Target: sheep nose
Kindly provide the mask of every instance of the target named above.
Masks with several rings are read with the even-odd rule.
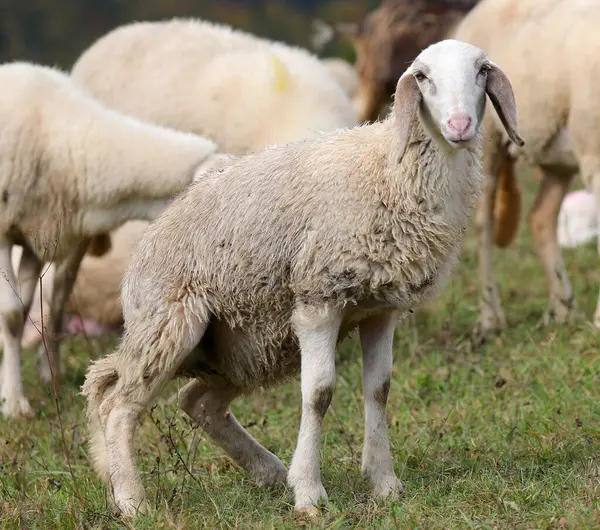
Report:
[[[463,136],[470,126],[473,120],[469,117],[463,116],[456,116],[448,119],[448,126],[461,137]]]

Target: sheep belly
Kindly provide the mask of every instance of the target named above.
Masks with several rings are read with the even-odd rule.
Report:
[[[255,313],[252,319],[245,319],[246,325],[232,325],[237,319],[219,319],[214,317],[200,343],[192,352],[180,370],[180,375],[208,381],[223,378],[239,388],[249,392],[260,386],[268,387],[300,374],[300,348],[291,325],[293,303],[283,304],[281,300],[274,306],[288,305],[283,311],[260,311],[260,315]],[[427,276],[421,283],[399,286],[387,285],[382,292],[346,306],[338,338],[339,344],[355,330],[361,321],[382,312],[400,308],[406,310],[431,292],[436,290],[441,274]]]

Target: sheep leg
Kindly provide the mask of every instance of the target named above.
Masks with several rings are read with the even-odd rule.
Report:
[[[226,384],[218,388],[213,388],[198,380],[192,380],[179,391],[179,400],[181,408],[195,421],[199,423],[211,438],[228,453],[231,458],[243,468],[250,473],[256,483],[261,486],[273,486],[286,483],[287,469],[276,456],[265,448],[244,429],[229,410],[230,403],[239,393],[239,389],[231,385]]]
[[[73,288],[81,261],[87,250],[88,240],[84,241],[63,261],[57,264],[55,268],[50,306],[50,313],[45,327],[44,335],[45,341],[40,344],[38,352],[39,358],[39,372],[41,381],[46,384],[52,382],[52,378],[62,373],[59,355],[59,336],[62,330],[64,310]]]
[[[493,230],[493,219],[497,178],[505,155],[499,146],[490,145],[489,149],[484,150],[483,163],[483,178],[482,195],[479,201],[476,216],[476,223],[478,238],[480,295],[480,330],[483,335],[504,328],[506,323],[502,309],[492,266]],[[490,144],[495,143],[491,138]]]
[[[164,322],[155,322],[155,329],[161,329],[154,335],[148,338],[148,321],[139,322],[133,317],[127,321],[126,332],[118,349],[111,355],[94,363],[89,369],[82,390],[88,401],[88,420],[90,425],[94,466],[105,481],[110,480],[115,505],[122,513],[130,515],[149,511],[143,485],[136,466],[134,439],[139,417],[150,402],[176,374],[185,359],[201,339],[208,325],[208,318],[201,318],[196,314],[186,313],[182,307]]]
[[[557,175],[542,169],[543,178],[535,200],[528,217],[528,221],[537,253],[541,261],[549,287],[549,308],[545,315],[545,322],[555,319],[559,323],[564,323],[579,315],[573,292],[557,241],[557,225],[560,208],[563,199],[568,190],[572,176]]]
[[[396,495],[403,492],[403,486],[394,473],[393,464],[387,434],[386,408],[392,370],[392,347],[397,318],[397,312],[389,312],[368,319],[361,322],[359,329],[363,355],[363,377],[365,420],[365,433],[361,471],[372,480],[374,488],[373,493],[376,498],[384,499],[391,495]]]
[[[586,167],[582,172],[582,176],[587,188],[593,192],[597,203],[600,207],[600,172],[593,170],[598,166],[595,162],[588,172]],[[598,329],[600,329],[600,295],[598,298],[593,320],[594,326]],[[597,246],[598,252],[600,255],[600,233],[597,238]]]
[[[25,320],[30,308],[36,284],[36,280],[41,269],[41,263],[29,249],[23,248],[19,269],[19,284],[15,278],[11,260],[11,244],[7,241],[3,241],[0,245],[0,272],[4,278],[0,282],[0,325],[3,337],[4,351],[1,374],[0,393],[0,400],[2,404],[2,413],[8,417],[33,417],[33,412],[29,403],[24,394],[20,364],[21,342]],[[19,298],[19,286],[22,299]]]
[[[318,309],[301,305],[294,312],[292,319],[295,332],[298,338],[301,352],[301,374],[302,414],[297,444],[288,475],[288,482],[295,492],[295,510],[313,515],[318,512],[316,505],[320,500],[327,501],[327,494],[321,482],[319,459],[319,451],[322,422],[331,401],[335,382],[335,349],[341,321],[340,312],[327,308]]]

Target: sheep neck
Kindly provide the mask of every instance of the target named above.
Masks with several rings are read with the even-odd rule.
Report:
[[[394,204],[403,211],[408,208],[426,217],[435,219],[460,228],[466,225],[481,191],[481,137],[476,138],[472,145],[464,149],[456,150],[445,144],[442,139],[434,137],[427,132],[418,119],[414,122],[408,144],[402,160],[398,163],[398,147],[393,130],[395,123],[391,118],[387,123],[392,144],[389,149],[391,170],[388,176],[388,198],[390,206]]]

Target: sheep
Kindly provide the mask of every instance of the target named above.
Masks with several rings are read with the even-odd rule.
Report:
[[[549,295],[549,305],[543,321],[562,323],[581,318],[557,240],[557,223],[562,201],[575,174],[579,172],[584,183],[600,201],[600,140],[598,130],[600,119],[596,97],[600,61],[592,51],[597,47],[597,27],[600,22],[600,2],[587,0],[560,2],[553,0],[481,0],[456,28],[455,37],[480,47],[502,64],[513,83],[517,102],[522,112],[520,123],[524,135],[528,141],[525,149],[507,148],[506,138],[497,120],[490,119],[485,132],[487,138],[483,166],[486,183],[477,217],[479,253],[479,274],[482,293],[481,324],[485,333],[502,329],[506,326],[491,263],[494,194],[498,188],[496,173],[503,159],[521,157],[529,164],[538,168],[542,174],[542,181],[528,219],[535,246],[547,280]],[[594,316],[594,325],[600,329],[600,296]]]
[[[115,352],[90,364],[81,392],[86,398],[92,463],[109,490],[118,509],[127,514],[148,510],[144,489],[135,464],[134,435],[139,415],[172,378],[183,375],[194,378],[179,391],[180,406],[260,485],[276,485],[287,481],[294,491],[296,511],[316,514],[316,502],[328,499],[320,477],[319,448],[322,422],[335,386],[335,346],[352,330],[359,329],[363,352],[365,408],[365,437],[361,471],[371,479],[376,498],[399,494],[404,489],[394,472],[386,431],[385,410],[392,368],[392,342],[397,319],[436,291],[457,260],[463,236],[481,190],[481,139],[479,128],[488,95],[513,141],[522,146],[510,80],[477,47],[447,39],[424,50],[398,81],[393,112],[385,121],[330,133],[228,160],[217,170],[205,172],[148,227],[134,251],[123,282],[124,334]],[[280,460],[246,432],[228,408],[233,398],[267,386],[301,373],[302,415],[297,445],[289,472]]]
[[[595,131],[590,124],[595,120],[593,92],[594,74],[589,74],[576,84],[565,86],[566,79],[580,79],[579,61],[572,58],[584,56],[587,61],[580,71],[589,72],[597,62],[584,51],[595,46],[595,24],[600,20],[598,3],[591,0],[577,0],[573,2],[558,2],[554,0],[482,0],[463,18],[459,13],[445,31],[447,36],[469,42],[494,55],[507,71],[514,83],[519,107],[526,110],[521,122],[527,136],[533,137],[525,151],[506,148],[498,123],[490,122],[490,130],[486,134],[484,172],[486,182],[476,221],[478,236],[480,303],[479,330],[483,336],[506,328],[506,323],[491,263],[492,244],[502,248],[508,246],[516,235],[521,215],[521,197],[515,177],[515,161],[520,156],[542,175],[540,188],[528,219],[535,246],[547,279],[549,304],[543,322],[565,323],[581,317],[564,264],[557,239],[557,224],[562,200],[575,173],[581,171],[583,179],[591,190],[596,185],[590,175],[596,172]],[[394,42],[399,46],[414,37],[409,15],[395,20]],[[386,51],[395,49],[392,44],[378,47],[357,46],[359,64],[361,52],[367,64],[370,55],[384,57]],[[380,19],[379,25],[364,24],[363,33],[375,43],[388,21]],[[567,47],[556,28],[567,28],[569,24],[582,31],[569,29],[570,40]],[[594,316],[594,325],[600,329],[600,296]],[[427,10],[433,11],[432,0],[421,0]],[[383,64],[395,64],[389,54]],[[564,76],[564,70],[573,72],[571,78]],[[540,42],[539,34],[547,37]],[[566,65],[559,69],[555,64]]]
[[[108,232],[129,219],[153,219],[172,198],[193,180],[194,171],[215,165],[216,145],[205,138],[144,123],[108,108],[96,100],[59,70],[24,62],[14,62],[0,66],[0,84],[3,88],[0,100],[0,144],[2,148],[0,155],[0,268],[3,278],[0,282],[0,323],[4,348],[0,388],[1,410],[6,417],[32,416],[32,409],[24,394],[20,369],[20,346],[24,321],[44,262],[55,262],[52,298],[47,323],[45,346],[40,346],[41,376],[46,383],[58,369],[58,339],[64,306],[70,292],[81,259],[92,236]],[[23,247],[18,273],[13,272],[11,250],[15,244]]]
[[[94,43],[81,55],[72,68],[71,75],[95,96],[110,106],[149,122],[199,134],[214,141],[222,152],[238,155],[261,149],[266,145],[296,140],[318,132],[354,126],[357,122],[352,103],[338,82],[319,59],[305,50],[254,36],[227,26],[196,19],[175,19],[165,21],[139,22],[122,26],[106,34]]]
[[[80,57],[72,68],[71,76],[106,104],[140,119],[182,131],[200,134],[217,142],[221,151],[241,155],[274,144],[317,135],[321,132],[352,126],[357,123],[351,102],[344,91],[352,91],[351,65],[344,69],[327,61],[321,62],[307,51],[272,42],[228,27],[193,19],[174,19],[169,21],[136,23],[117,28],[95,42]],[[115,324],[120,318],[121,310],[118,292],[114,287],[120,283],[130,251],[122,242],[118,250],[104,258],[84,258],[75,288],[73,306],[85,317],[98,319],[99,314],[112,317],[105,324]],[[41,340],[37,323],[40,313],[38,306],[30,318],[24,338],[30,346]],[[47,282],[43,297],[48,298],[51,292],[51,282]],[[99,293],[99,281],[107,283]],[[328,71],[337,72],[335,80]]]

